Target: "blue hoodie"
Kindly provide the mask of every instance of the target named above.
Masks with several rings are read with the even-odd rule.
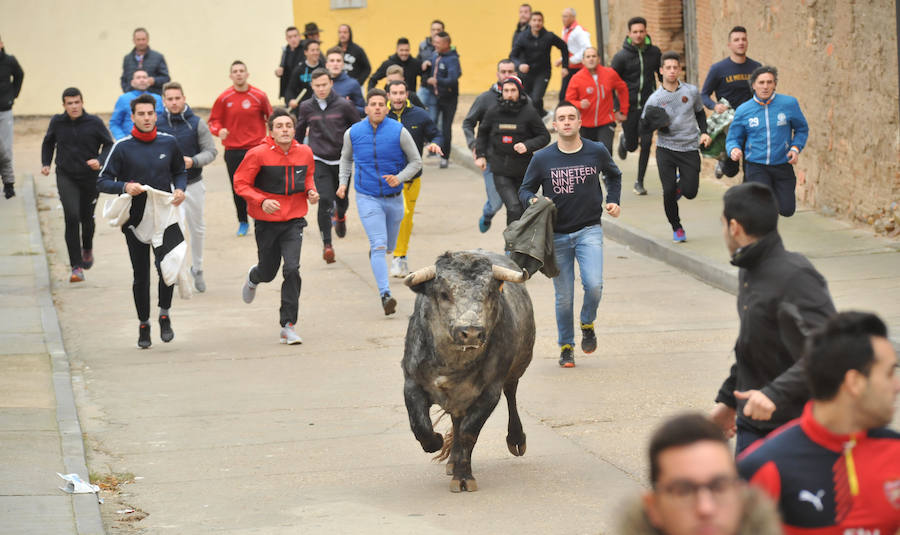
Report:
[[[788,95],[775,94],[765,103],[755,96],[737,108],[727,136],[726,145],[726,154],[730,154],[735,147],[741,149],[746,160],[753,163],[767,165],[780,165],[788,162],[787,153],[794,146],[798,152],[803,151],[808,135],[808,124],[802,113],[796,98]]]
[[[157,115],[162,115],[165,111],[162,98],[159,94],[151,93],[148,91],[140,91],[135,89],[122,94],[117,100],[114,109],[110,119],[110,130],[115,140],[118,140],[130,135],[133,125],[130,106],[131,101],[143,94],[152,94],[157,103],[156,109]]]
[[[452,49],[443,54],[435,52],[431,58],[432,66],[430,70],[430,75],[436,78],[438,94],[437,92],[438,99],[453,99],[457,98],[459,93],[458,86],[458,79],[462,74],[459,60],[459,56],[456,49]]]
[[[349,98],[357,109],[361,116],[365,115],[365,101],[362,94],[362,90],[358,81],[351,77],[344,71],[337,77],[333,79],[333,91],[341,97]]]

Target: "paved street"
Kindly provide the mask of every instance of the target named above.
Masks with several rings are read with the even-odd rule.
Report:
[[[443,469],[422,452],[408,428],[399,363],[414,295],[396,278],[392,286],[399,303],[398,314],[384,318],[368,262],[365,236],[352,207],[347,238],[335,241],[338,263],[325,265],[314,217],[306,229],[301,266],[304,281],[298,329],[303,346],[278,345],[278,283],[261,286],[252,306],[240,301],[240,286],[256,255],[253,237],[235,238],[236,221],[222,158],[205,171],[207,190],[206,292],[184,302],[176,297],[171,313],[176,338],[163,345],[153,322],[153,349],[135,350],[137,327],[131,295],[131,270],[121,232],[99,222],[95,248],[96,263],[82,284],[68,284],[61,216],[52,176],[35,178],[55,301],[72,370],[72,380],[91,473],[99,476],[118,474],[128,481],[101,506],[108,533],[611,533],[620,501],[639,492],[646,479],[644,456],[648,434],[663,416],[687,409],[707,410],[729,367],[737,322],[733,296],[671,266],[607,239],[605,259],[605,289],[596,326],[601,347],[590,357],[576,351],[576,369],[559,369],[551,282],[540,274],[527,284],[535,306],[538,333],[534,360],[519,387],[519,403],[528,440],[527,455],[513,459],[505,445],[506,410],[502,402],[483,430],[472,460],[479,492],[451,495]],[[410,268],[422,267],[446,250],[477,248],[502,250],[502,211],[489,233],[479,234],[475,225],[484,199],[481,177],[460,164],[442,171],[428,158],[410,251]],[[898,279],[878,263],[897,261],[897,243],[869,237],[867,232],[832,222],[861,246],[854,250],[811,237],[809,246],[818,245],[839,310],[856,305],[880,311],[896,327]],[[626,178],[621,228],[658,241],[657,256],[691,253],[713,259],[726,274],[730,273],[715,214],[723,186],[704,180],[701,199],[682,205],[690,240],[682,250],[670,251],[657,185],[646,198],[634,198]],[[57,467],[49,460],[30,494],[55,497]],[[4,333],[28,316],[4,292]],[[782,224],[789,249],[804,217],[816,224],[825,219],[811,213]],[[17,511],[4,505],[3,533],[34,533],[15,522]],[[4,466],[18,476],[32,469],[6,452]],[[19,162],[37,161],[37,146],[16,145]],[[52,393],[44,392],[34,403],[52,419]],[[50,375],[36,346],[34,382]],[[23,451],[22,437],[6,435],[3,450]],[[24,363],[3,352],[4,372]],[[7,422],[19,392],[0,411]],[[45,442],[53,450],[52,421],[47,420]],[[8,504],[18,489],[7,484],[2,495]],[[867,261],[839,267],[855,254]],[[18,420],[22,429],[37,420],[26,415]],[[4,289],[17,284],[4,270]],[[655,168],[650,167],[647,184],[655,184]]]

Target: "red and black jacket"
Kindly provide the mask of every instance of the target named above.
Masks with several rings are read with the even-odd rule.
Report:
[[[816,534],[839,535],[848,534],[895,534],[900,528],[900,434],[885,428],[848,435],[835,435],[814,419],[811,401],[805,407],[801,417],[781,427],[764,440],[759,441],[745,451],[738,459],[739,472],[744,479],[766,491],[779,505],[786,535]]]
[[[307,192],[315,189],[314,178],[314,162],[312,152],[309,147],[294,140],[288,152],[284,152],[269,135],[262,144],[248,151],[234,176],[234,191],[247,201],[248,214],[255,219],[266,221],[285,221],[304,217],[308,211]],[[262,211],[261,204],[267,199],[277,200],[282,207],[272,215]]]

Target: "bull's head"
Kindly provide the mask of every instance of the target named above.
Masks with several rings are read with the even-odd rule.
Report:
[[[405,280],[406,285],[426,298],[428,310],[427,315],[436,344],[464,351],[481,348],[489,336],[500,312],[501,291],[504,282],[524,282],[527,278],[527,272],[496,265],[483,253],[464,252],[452,253],[448,252],[438,258],[435,264],[421,269],[408,275]]]

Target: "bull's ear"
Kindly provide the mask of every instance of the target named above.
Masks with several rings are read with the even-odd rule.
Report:
[[[427,294],[430,287],[433,283],[432,279],[427,281],[423,282],[409,286],[412,291],[421,294]]]
[[[435,278],[436,270],[434,265],[431,265],[411,273],[404,278],[404,283],[415,292],[420,293],[425,293],[428,284]]]

